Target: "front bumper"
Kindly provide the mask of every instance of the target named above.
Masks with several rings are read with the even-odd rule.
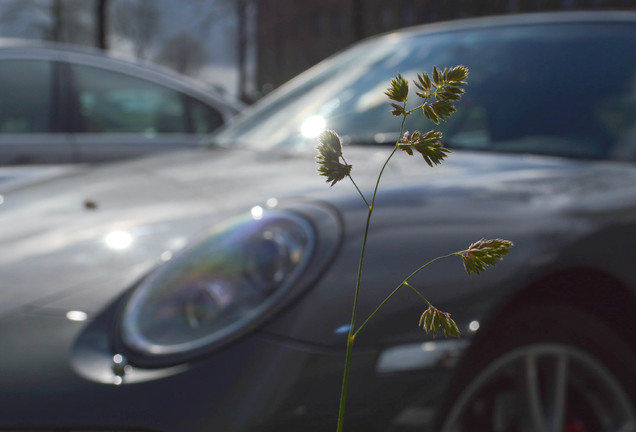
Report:
[[[26,310],[0,319],[0,430],[76,431],[107,430],[183,432],[210,431],[328,430],[334,426],[337,415],[344,351],[319,347],[264,334],[254,333],[232,344],[187,363],[166,368],[145,369],[125,364],[112,348],[110,333],[113,328],[114,312],[107,312],[85,322],[72,321],[63,312]],[[431,361],[427,353],[448,353],[441,339],[443,350],[435,349],[420,350],[429,360],[400,367],[394,360],[407,346],[388,348],[381,353],[375,350],[355,350],[346,422],[355,430],[407,430],[414,424],[425,431],[451,372],[447,364]]]

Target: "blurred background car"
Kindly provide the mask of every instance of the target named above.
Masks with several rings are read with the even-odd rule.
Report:
[[[365,318],[409,273],[434,257],[464,249],[481,238],[502,237],[516,242],[511,254],[480,277],[465,275],[459,261],[441,261],[411,281],[434,305],[452,314],[464,336],[458,339],[433,338],[416,325],[427,305],[409,291],[399,292],[356,338],[345,428],[354,431],[633,431],[636,424],[636,324],[635,209],[636,17],[635,12],[528,15],[460,21],[418,27],[371,39],[316,66],[274,92],[212,137],[211,149],[194,149],[98,167],[3,191],[0,207],[0,347],[0,430],[69,431],[325,431],[335,427],[344,353],[362,234],[367,210],[353,186],[343,183],[330,188],[315,172],[316,136],[326,128],[337,130],[346,144],[345,153],[361,190],[367,194],[401,130],[383,93],[397,72],[410,79],[419,73],[464,63],[471,71],[468,88],[455,116],[442,127],[452,155],[440,167],[430,168],[420,159],[397,153],[384,173],[372,222],[358,314]],[[427,130],[433,126],[421,115],[411,115],[406,128]]]
[[[97,50],[48,42],[7,39],[1,39],[0,44],[0,165],[37,164],[111,161],[156,152],[200,145],[202,140],[241,110],[245,104],[183,76],[146,64],[119,59]]]

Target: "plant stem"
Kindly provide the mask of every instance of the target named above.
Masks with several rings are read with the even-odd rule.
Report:
[[[410,279],[425,268],[437,261],[443,259],[452,257],[457,255],[457,253],[453,253],[444,256],[438,257],[432,260],[421,266],[413,272],[398,285],[382,302],[360,326],[353,334],[354,340],[357,335],[377,313],[403,286],[407,286],[410,288],[420,297],[427,303],[429,307],[432,307],[431,303],[418,291],[408,283]]]
[[[407,282],[405,285],[409,287],[413,292],[425,301],[430,308],[431,308],[435,307],[429,302],[427,298],[422,295],[419,291],[409,284]]]
[[[355,337],[353,333],[355,325],[361,280],[362,269],[364,260],[370,222],[373,210],[373,205],[368,206],[368,212],[361,251],[360,257],[356,284],[352,312],[351,323],[348,334],[345,361],[339,411],[337,428],[337,432],[342,432],[343,428],[344,416],[350,369],[352,348]]]
[[[370,224],[371,218],[373,212],[375,200],[382,175],[388,163],[397,150],[397,142],[395,147],[386,160],[378,176],[370,205],[350,175],[349,177],[367,205],[368,211],[359,262],[353,305],[352,310],[351,323],[348,334],[342,385],[337,426],[337,432],[343,432],[344,416],[350,371],[352,350],[355,337],[354,331],[355,327],[361,280],[363,266]],[[399,137],[403,137],[405,121],[408,114],[405,113],[402,120]],[[403,106],[406,107],[406,101]]]
[[[371,207],[369,203],[364,195],[356,183],[351,175],[352,174],[347,174],[348,177],[358,192],[362,199],[365,203],[368,209]],[[348,164],[343,155],[340,156],[346,166]]]

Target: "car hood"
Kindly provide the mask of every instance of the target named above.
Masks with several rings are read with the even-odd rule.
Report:
[[[74,309],[94,314],[154,267],[228,216],[245,212],[272,199],[282,203],[292,197],[330,202],[344,214],[364,209],[351,186],[340,184],[331,188],[317,175],[313,155],[306,153],[256,153],[240,150],[217,149],[173,153],[115,165],[75,170],[43,183],[5,190],[0,208],[0,273],[0,316],[19,310],[41,313],[65,313]],[[623,182],[633,184],[634,174],[632,166],[594,165],[594,170],[580,170],[586,163],[547,158],[456,153],[442,166],[429,169],[420,159],[397,155],[383,177],[383,196],[401,200],[413,200],[398,192],[404,189],[427,188],[430,193],[456,196],[455,200],[446,199],[443,211],[449,215],[465,212],[467,203],[481,194],[480,200],[506,202],[545,210],[555,206],[573,211],[586,207],[595,208],[597,201],[589,201],[593,188],[617,191],[604,171],[624,171]],[[353,164],[356,180],[365,192],[372,188],[380,163],[391,149],[350,148],[348,161]],[[441,217],[434,210],[431,217]],[[345,224],[354,224],[345,217]]]

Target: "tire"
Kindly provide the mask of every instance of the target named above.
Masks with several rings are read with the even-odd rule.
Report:
[[[636,432],[636,355],[634,348],[598,319],[579,310],[557,305],[528,307],[492,327],[492,331],[481,340],[462,362],[462,366],[438,428],[442,432]]]

